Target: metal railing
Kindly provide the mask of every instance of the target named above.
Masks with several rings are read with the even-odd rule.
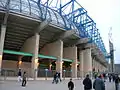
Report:
[[[53,77],[56,72],[56,70],[41,69],[40,69],[38,69],[37,76],[39,78],[43,78],[47,79],[48,78],[53,78]],[[0,75],[5,81],[7,77],[17,77],[18,73],[18,70],[16,69],[2,69],[0,73]],[[80,78],[85,78],[86,74],[89,74],[91,78],[92,77],[93,78],[94,77],[94,73],[90,72],[85,72],[79,71],[77,72],[77,76],[78,80]],[[72,71],[67,70],[63,70],[62,72],[62,76],[64,80],[66,78],[71,78],[72,76]],[[31,78],[31,74],[29,70],[32,70],[30,69],[26,69],[27,74],[27,78]],[[25,70],[22,70],[22,74],[24,71]]]
[[[13,77],[17,76],[17,70],[13,69],[2,69],[1,72],[1,76],[7,76],[10,77],[8,76]]]

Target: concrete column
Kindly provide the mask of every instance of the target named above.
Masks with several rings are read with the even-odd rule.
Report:
[[[103,71],[101,63],[100,62],[100,67],[101,73]]]
[[[100,65],[99,61],[98,63],[98,67],[100,72],[101,72]]]
[[[100,65],[99,61],[98,63],[98,68],[100,73],[101,72]]]
[[[64,50],[63,55],[63,57],[68,59],[72,59],[73,61],[71,69],[72,71],[72,78],[77,78],[77,47],[75,46],[71,47],[64,48],[63,52]]]
[[[1,26],[1,30],[0,41],[0,70],[1,72],[2,64],[2,59],[4,46],[5,35],[6,31],[6,25],[2,24]]]
[[[104,71],[104,67],[101,63],[101,69],[103,73]]]
[[[56,62],[56,71],[61,73],[61,79],[62,77],[62,58],[58,58],[58,60]]]
[[[89,48],[85,50],[84,51],[84,70],[85,74],[90,74],[91,76],[92,72],[92,62],[91,53],[91,49]]]
[[[59,44],[58,49],[59,50],[56,49],[58,53],[58,57],[57,55],[58,60],[56,62],[56,71],[61,73],[61,79],[62,77],[62,67],[63,61],[62,63],[63,55],[63,40],[62,42],[61,40],[56,43]]]
[[[18,69],[21,68],[22,62],[22,60],[23,56],[19,56],[18,59],[17,67]]]
[[[62,65],[63,51],[63,41],[59,40],[58,41],[48,44],[41,49],[40,52],[41,54],[53,56],[57,57],[56,66],[56,71],[60,72],[61,74],[61,78],[62,76]]]
[[[103,65],[100,67],[102,68],[102,72],[106,71],[105,70]]]
[[[39,45],[39,38],[40,38],[39,34],[36,33],[35,36],[35,44],[34,42],[35,45],[33,50],[35,50],[33,52],[34,56],[32,58],[32,66],[31,64],[32,72],[32,78],[33,76],[35,80],[37,77],[37,73],[38,63],[38,59]]]
[[[84,76],[84,56],[82,55],[84,55],[83,51],[80,51],[79,56],[80,54],[80,75],[82,79]]]
[[[99,70],[101,73],[100,65],[99,61],[98,64]]]
[[[95,69],[94,61],[93,57],[92,60],[92,71],[93,69],[94,67]]]
[[[75,46],[74,45],[73,50],[74,54],[73,52],[74,58],[74,60],[72,64],[72,78],[77,78],[77,47]]]
[[[96,59],[94,59],[94,61],[95,71],[98,72],[98,68]]]
[[[26,41],[21,49],[21,51],[26,52],[33,53],[32,61],[31,66],[31,77],[35,79],[37,78],[37,74],[38,62],[38,58],[39,44],[39,40],[40,36],[37,32],[35,35],[28,39]]]
[[[49,63],[49,70],[53,69],[51,68],[52,66],[52,64],[50,60]]]
[[[98,72],[97,63],[95,59],[94,61],[95,67],[95,71]]]

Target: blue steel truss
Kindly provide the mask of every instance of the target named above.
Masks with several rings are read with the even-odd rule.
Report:
[[[79,32],[80,37],[85,38],[90,38],[89,44],[90,43],[95,43],[100,50],[99,54],[103,54],[106,57],[108,54],[105,48],[105,46],[101,37],[99,31],[96,27],[96,23],[93,20],[88,14],[86,10],[75,0],[71,0],[65,3],[66,4],[62,3],[62,1],[60,0],[56,0],[57,1],[55,5],[54,3],[54,10],[58,10],[56,11],[62,16],[66,18],[69,23],[70,27],[71,28],[68,28],[66,25],[66,29],[71,29],[73,28],[71,27],[76,26]],[[45,7],[48,7],[53,8],[50,6],[52,6],[50,2],[49,7],[48,5],[49,1],[49,0],[46,1],[47,5],[46,3],[47,6]],[[38,2],[40,6],[42,1],[42,0],[39,0]],[[53,1],[55,0],[53,0],[51,0]]]
[[[76,33],[82,38],[88,38],[91,40],[87,43],[94,43],[99,49],[99,54],[103,54],[105,57],[108,56],[107,52],[105,48],[105,46],[101,37],[99,31],[96,27],[96,23],[93,20],[88,14],[86,10],[75,0],[42,0],[0,0],[0,9],[2,8],[6,9],[6,8],[9,3],[9,11],[14,11],[22,13],[29,16],[29,15],[34,17],[35,18],[39,19],[43,21],[49,18],[51,18],[53,24],[58,25],[58,26],[63,28],[67,30],[76,29]]]

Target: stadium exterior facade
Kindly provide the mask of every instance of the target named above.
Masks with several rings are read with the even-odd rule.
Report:
[[[88,73],[92,73],[93,71],[98,72],[103,72],[107,70],[107,61],[106,59],[107,53],[105,49],[104,44],[102,40],[94,22],[87,14],[86,10],[82,7],[81,7],[75,10],[73,8],[72,11],[67,14],[63,14],[63,13],[53,9],[45,4],[45,5],[41,4],[39,0],[26,0],[0,0],[0,23],[1,27],[0,32],[0,70],[7,70],[5,71],[14,70],[18,70],[19,67],[23,70],[28,72],[30,77],[32,77],[36,78],[42,74],[43,73],[40,73],[42,69],[51,72],[54,70],[63,73],[69,71],[68,75],[69,77],[69,72],[73,78],[82,77],[86,74]],[[77,3],[77,1],[76,0],[72,0],[68,3],[64,5],[67,5],[71,3]],[[86,16],[86,20],[81,19],[78,17],[83,17],[84,13]],[[60,8],[61,12],[64,6],[63,4]],[[45,2],[48,3],[49,0]]]

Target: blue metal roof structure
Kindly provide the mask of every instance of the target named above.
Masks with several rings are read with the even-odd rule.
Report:
[[[51,23],[58,26],[63,28],[67,30],[75,29],[77,34],[82,38],[88,38],[91,40],[87,43],[95,43],[95,44],[100,50],[99,54],[100,53],[102,54],[106,57],[107,56],[107,52],[105,48],[105,46],[101,37],[99,31],[96,26],[96,24],[93,20],[88,14],[86,10],[75,0],[67,0],[69,1],[61,0],[0,0],[0,9],[6,9],[7,6],[9,6],[9,11],[12,12],[22,13],[24,15],[29,16],[34,18],[39,19],[42,21],[43,21],[50,18],[52,21]]]

